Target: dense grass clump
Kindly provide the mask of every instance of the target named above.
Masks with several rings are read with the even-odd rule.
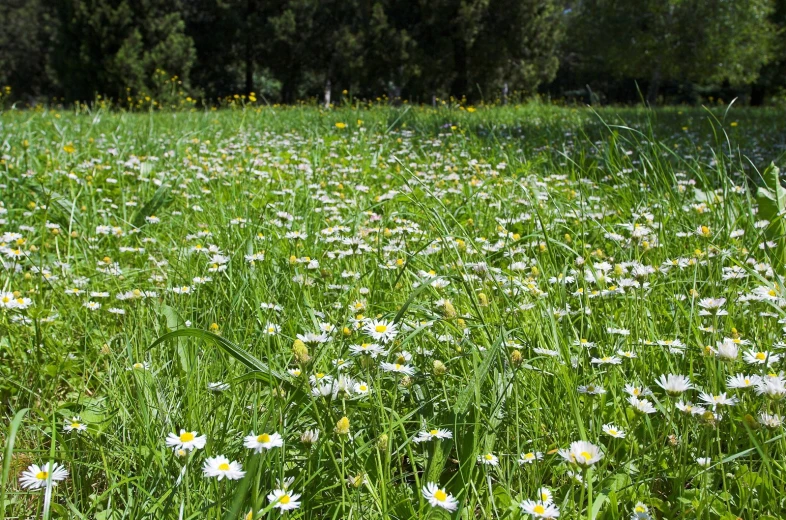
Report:
[[[563,109],[534,106],[470,110],[413,108],[321,111],[311,108],[144,114],[42,112],[1,114],[0,299],[0,397],[3,409],[0,519],[23,517],[120,519],[289,518],[780,518],[786,508],[784,417],[784,216],[786,192],[777,179],[784,143],[781,114],[766,111],[622,110]]]

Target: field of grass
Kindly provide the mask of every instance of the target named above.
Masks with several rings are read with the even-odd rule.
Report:
[[[786,511],[784,284],[786,190],[777,181],[786,141],[781,112],[749,109],[576,109],[532,105],[506,108],[262,109],[188,113],[0,112],[0,388],[2,461],[0,518],[161,519],[321,518],[338,519],[434,518],[777,519]]]

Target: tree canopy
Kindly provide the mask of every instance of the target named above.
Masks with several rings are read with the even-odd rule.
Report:
[[[290,102],[311,97],[329,100],[344,92],[356,98],[422,101],[449,97],[487,102],[537,94],[593,101],[691,102],[705,93],[730,91],[756,104],[780,95],[784,86],[784,25],[786,21],[786,0],[530,0],[103,0],[5,0],[0,7],[0,86],[8,86],[6,97],[22,101],[89,102],[102,95],[122,104],[143,96],[163,101],[183,95],[209,102],[239,93],[272,102]]]

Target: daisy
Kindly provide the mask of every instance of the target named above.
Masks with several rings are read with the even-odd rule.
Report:
[[[352,389],[355,394],[360,396],[364,396],[368,394],[371,390],[369,385],[364,381],[359,381],[354,383]]]
[[[235,461],[230,462],[225,456],[220,455],[218,456],[206,459],[203,466],[203,473],[205,477],[216,477],[219,481],[225,478],[229,480],[240,480],[245,474],[240,463]]]
[[[25,471],[23,471],[20,477],[20,485],[26,489],[39,489],[45,487],[50,480],[52,486],[56,486],[58,481],[64,480],[69,474],[68,470],[58,463],[49,462],[42,466],[33,464]]]
[[[433,507],[441,507],[450,512],[455,511],[458,507],[458,500],[443,489],[439,488],[437,484],[429,481],[422,489],[422,495],[429,503]]]
[[[749,388],[755,386],[761,378],[756,375],[752,375],[738,374],[733,376],[729,376],[727,379],[727,388]]]
[[[452,432],[448,430],[444,429],[432,429],[430,430],[426,430],[419,432],[417,436],[412,440],[417,443],[426,442],[435,439],[441,440],[444,439],[449,439],[453,437]]]
[[[694,387],[693,386],[689,379],[685,376],[672,374],[662,375],[655,383],[670,395],[675,396],[680,394]]]
[[[267,323],[264,328],[265,334],[270,335],[275,335],[279,333],[280,331],[280,327],[276,324],[271,323]]]
[[[541,487],[538,491],[539,501],[543,503],[549,503],[553,502],[553,496],[552,491],[545,487]]]
[[[398,363],[381,363],[380,366],[384,371],[392,372],[401,373],[411,376],[415,374],[415,369],[411,366]]]
[[[770,351],[746,351],[743,355],[744,361],[749,364],[758,364],[762,365],[771,364],[777,363],[780,359],[781,355],[769,352]]]
[[[650,395],[653,393],[647,388],[645,387],[638,387],[634,385],[626,384],[624,389],[626,393],[627,393],[631,396],[638,397]]]
[[[755,390],[758,395],[766,395],[774,399],[779,399],[786,396],[786,382],[781,375],[769,375],[761,378],[755,385]]]
[[[169,433],[166,440],[166,445],[175,449],[189,451],[195,449],[203,449],[206,443],[206,435],[199,436],[197,431],[188,432],[181,428],[179,435],[173,433]]]
[[[765,426],[769,428],[777,428],[783,425],[783,418],[776,414],[769,414],[761,412],[759,416],[759,422]]]
[[[737,399],[734,397],[727,397],[725,393],[721,393],[716,395],[710,393],[702,392],[699,396],[700,400],[709,405],[714,406],[712,407],[726,405],[731,406],[737,403]]]
[[[375,343],[365,343],[358,345],[350,345],[350,352],[354,355],[369,355],[370,357],[375,358],[380,355],[383,355],[387,353],[382,347]]]
[[[606,390],[600,385],[589,384],[591,385],[582,385],[577,388],[577,391],[582,394],[595,395],[601,395],[606,393]]]
[[[375,341],[379,341],[383,343],[389,342],[396,337],[398,330],[397,326],[395,323],[382,320],[370,320],[364,327],[364,331],[372,337]]]
[[[640,399],[635,396],[630,396],[627,401],[635,410],[642,413],[651,414],[657,412],[652,403],[645,399]]]
[[[271,434],[263,433],[259,435],[255,435],[252,431],[249,435],[244,438],[244,446],[249,449],[253,449],[255,453],[259,453],[265,450],[283,446],[283,440],[280,434],[276,433]]]
[[[650,520],[651,518],[648,507],[642,502],[637,502],[634,508],[633,513],[630,520]]]
[[[482,455],[478,455],[477,460],[482,464],[486,465],[497,466],[499,462],[499,458],[490,452]]]
[[[543,454],[540,452],[529,452],[521,454],[519,458],[519,465],[527,464],[531,464],[535,462],[543,459]]]
[[[702,316],[711,315],[721,316],[728,315],[728,312],[720,308],[726,303],[726,298],[720,298],[716,299],[710,298],[704,298],[699,301],[698,305],[703,309],[698,314]]]
[[[623,438],[627,435],[624,431],[613,424],[606,424],[602,426],[602,430],[608,435],[617,438]]]
[[[589,466],[594,464],[602,459],[604,455],[597,446],[586,441],[576,441],[570,444],[569,449],[565,449],[559,450],[559,455],[563,457],[566,461],[582,466]]]
[[[318,441],[320,433],[316,428],[312,430],[307,430],[302,433],[300,437],[301,442],[305,444],[314,444]]]
[[[299,499],[302,495],[292,493],[285,489],[276,489],[266,496],[273,506],[273,507],[281,510],[282,512],[297,509],[300,505]]]
[[[707,410],[700,406],[696,406],[689,402],[684,402],[680,401],[675,405],[677,409],[687,414],[698,415],[702,415]]]
[[[698,465],[705,468],[710,466],[711,462],[711,458],[709,457],[698,457],[695,459]]]
[[[339,359],[333,359],[331,362],[335,368],[339,371],[340,371],[349,367],[352,366],[352,362],[348,360],[341,358],[337,358]]]
[[[87,425],[81,422],[80,416],[74,416],[70,421],[66,420],[63,430],[66,432],[76,431],[78,433],[82,432],[87,430]]]
[[[592,364],[603,365],[608,364],[617,365],[621,364],[621,359],[616,356],[606,356],[599,358],[592,358],[591,361]]]
[[[523,512],[536,518],[543,518],[547,519],[559,517],[559,508],[555,505],[549,502],[536,501],[528,500],[524,500],[520,505]]]
[[[717,349],[716,354],[718,358],[725,360],[733,360],[737,359],[739,352],[739,344],[733,340],[728,338],[724,338],[723,342],[716,342]]]

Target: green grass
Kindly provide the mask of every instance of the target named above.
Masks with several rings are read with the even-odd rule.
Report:
[[[783,164],[782,113],[747,109],[575,109],[529,105],[505,108],[376,108],[364,109],[271,108],[203,113],[7,112],[0,114],[2,293],[12,299],[0,309],[0,388],[3,452],[0,518],[201,519],[281,516],[266,497],[288,477],[301,502],[289,518],[523,518],[522,501],[539,499],[539,488],[549,488],[561,518],[630,518],[639,502],[639,518],[779,518],[786,509],[785,440],[778,420],[785,412],[780,397],[728,387],[727,378],[741,373],[782,387],[784,349],[783,208],[769,163]],[[44,490],[23,490],[18,477],[30,464],[61,463],[71,473],[53,489],[52,506],[44,507]],[[373,341],[364,326],[377,318],[398,331],[379,357],[353,355],[349,347]],[[336,398],[314,395],[309,375],[345,376],[372,389],[365,395],[341,384]],[[220,481],[202,476],[204,460],[219,455],[243,464],[244,478]],[[567,461],[558,453],[580,439],[596,445],[605,456],[587,468]],[[182,428],[205,436],[206,444],[180,457],[165,441]],[[456,514],[429,505],[421,490],[431,481],[458,501]],[[242,440],[251,433],[280,433],[284,445],[256,454]],[[672,398],[656,382],[662,374],[684,374],[696,387]],[[647,387],[654,414],[636,412],[625,386]],[[735,396],[737,404],[713,407],[700,402],[700,392]],[[413,442],[420,431],[441,428],[452,433],[449,439]],[[725,360],[715,352],[724,343],[740,347],[734,359]],[[679,400],[705,406],[702,415],[678,411]],[[413,375],[385,371],[383,362],[411,366]],[[296,336],[322,332],[330,341],[301,343]],[[742,354],[759,352],[767,364],[750,364]],[[64,431],[77,415],[87,431]],[[618,439],[603,432],[608,423],[627,434]],[[706,298],[726,298],[717,316]],[[520,465],[525,453],[542,453],[542,460]],[[317,443],[300,441],[307,430],[319,430]],[[496,466],[477,462],[488,453],[499,459]],[[616,355],[620,364],[597,363]],[[339,372],[338,358],[352,363]]]

